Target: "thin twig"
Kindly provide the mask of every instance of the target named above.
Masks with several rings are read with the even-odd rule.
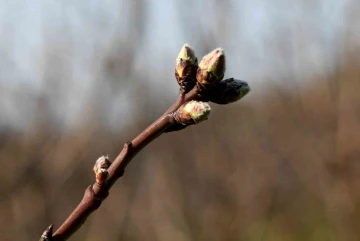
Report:
[[[59,228],[55,232],[51,238],[49,236],[47,240],[58,241],[66,240],[71,236],[81,227],[92,212],[96,210],[107,197],[110,189],[117,179],[122,176],[126,167],[136,154],[138,153],[147,145],[162,134],[167,128],[175,123],[173,113],[175,111],[184,103],[197,98],[198,94],[198,88],[195,86],[191,91],[186,94],[180,93],[178,98],[172,106],[157,120],[142,132],[132,141],[125,144],[122,150],[110,166],[108,170],[109,175],[106,184],[100,186],[96,184],[90,185],[85,191],[83,198],[76,208]],[[41,240],[46,240],[43,236]]]
[[[179,97],[171,107],[157,120],[147,128],[131,142],[127,142],[112,164],[107,157],[102,157],[97,160],[94,167],[96,182],[88,187],[85,191],[83,198],[79,204],[62,225],[52,234],[52,225],[46,229],[40,239],[40,241],[61,241],[66,240],[80,228],[93,211],[95,211],[107,197],[110,189],[117,179],[123,175],[126,167],[135,156],[146,146],[162,134],[161,133],[181,130],[190,125],[196,124],[206,119],[210,113],[210,106],[206,102],[210,101],[219,104],[226,104],[234,102],[238,100],[248,93],[250,89],[246,82],[238,80],[232,78],[223,80],[225,69],[225,56],[224,52],[220,47],[205,55],[198,66],[196,57],[191,47],[185,44],[182,48],[176,61],[175,76],[181,89]]]

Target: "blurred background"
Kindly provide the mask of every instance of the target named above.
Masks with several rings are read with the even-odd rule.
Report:
[[[60,225],[81,200],[85,188],[94,181],[92,166],[99,156],[109,154],[111,160],[120,152],[125,142],[131,140],[168,108],[176,98],[179,89],[174,77],[175,59],[182,45],[187,43],[194,47],[199,58],[216,47],[223,47],[227,55],[227,71],[225,77],[234,77],[248,81],[253,91],[241,101],[225,106],[212,105],[213,112],[208,121],[179,132],[163,135],[148,146],[130,163],[123,178],[116,183],[107,199],[70,240],[160,240],[185,241],[189,240],[268,241],[306,240],[313,241],[360,241],[360,14],[360,3],[355,0],[314,0],[310,1],[282,0],[267,1],[263,0],[186,1],[174,0],[82,0],[74,1],[18,0],[0,0],[0,240],[37,240],[49,224]]]

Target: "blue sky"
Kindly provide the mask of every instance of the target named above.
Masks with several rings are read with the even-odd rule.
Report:
[[[137,30],[129,28],[129,22],[141,17],[131,14],[129,1],[99,0],[58,1],[52,0],[0,0],[0,109],[3,114],[0,123],[20,127],[26,125],[21,116],[33,117],[35,105],[34,97],[41,94],[49,97],[49,102],[58,117],[64,119],[64,123],[74,123],[89,97],[89,94],[99,80],[107,79],[103,69],[103,62],[108,56],[112,56],[113,46],[122,43],[136,42],[137,53],[130,74],[118,81],[129,82],[133,79],[140,81],[150,81],[152,85],[165,85],[173,76],[174,62],[178,52],[183,43],[188,43],[196,49],[199,56],[205,55],[208,48],[224,47],[226,52],[228,61],[227,76],[233,76],[250,81],[260,96],[262,87],[268,81],[284,80],[278,76],[296,75],[308,87],[307,76],[323,74],[332,69],[336,63],[342,44],[344,32],[349,26],[348,12],[356,5],[356,1],[317,0],[307,1],[276,0],[272,1],[258,0],[226,1],[225,7],[218,6],[216,1],[176,1],[158,0],[144,1],[146,6],[145,11],[135,14],[144,15],[145,21],[145,36],[141,39],[137,39]],[[56,63],[58,57],[59,67],[54,74],[61,83],[54,89],[49,91],[49,79],[44,77],[47,70]],[[133,107],[126,103],[114,105],[109,104],[115,124],[119,121],[117,116],[131,111]],[[119,96],[112,93],[111,87],[104,87],[101,94],[118,98],[118,103],[123,103],[130,91],[123,90]],[[168,85],[169,91],[163,94],[163,98],[172,98],[177,90],[175,82]],[[152,76],[150,78],[140,78],[139,72]],[[284,86],[293,84],[282,81]],[[57,89],[60,94],[53,98]],[[25,99],[18,99],[19,94]],[[150,68],[152,73],[146,73]]]

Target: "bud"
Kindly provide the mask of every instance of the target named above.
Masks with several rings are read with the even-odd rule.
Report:
[[[184,44],[180,51],[180,52],[176,60],[175,76],[179,85],[180,85],[182,91],[186,93],[187,92],[193,88],[196,83],[196,81],[197,59],[193,50],[188,44]]]
[[[204,102],[196,101],[193,100],[186,103],[179,107],[179,108],[175,113],[175,118],[178,124],[187,125],[197,124],[207,119],[210,114],[211,110],[211,109],[208,103]]]
[[[108,156],[101,156],[100,159],[99,157],[95,163],[94,167],[93,169],[95,173],[97,169],[99,169],[103,168],[108,169],[110,167],[111,163],[109,160]]]
[[[196,77],[198,82],[203,85],[215,84],[223,79],[226,67],[225,53],[224,53],[223,49],[219,48],[217,48],[202,58],[202,59],[199,64],[199,67],[197,71],[197,75]]]
[[[53,232],[53,225],[51,224],[43,233],[40,238],[39,241],[50,241],[52,240]]]
[[[94,174],[95,172],[96,184],[99,186],[103,185],[106,181],[108,177],[108,173],[107,169],[110,167],[111,163],[108,158],[108,157],[103,156],[99,158],[98,159],[93,168]]]
[[[219,104],[228,104],[234,102],[235,102],[243,97],[250,91],[250,87],[249,86],[246,82],[232,78],[228,78],[230,79],[222,80],[221,82],[217,83],[216,87],[209,93],[209,100],[212,102]]]
[[[99,168],[95,174],[96,185],[97,184],[99,186],[103,185],[106,181],[108,177],[108,173],[107,169],[103,168],[100,169]]]
[[[187,61],[188,61],[193,64],[196,62],[197,62],[197,58],[196,58],[194,50],[188,44],[184,44],[180,51],[178,55],[177,60],[181,59]]]

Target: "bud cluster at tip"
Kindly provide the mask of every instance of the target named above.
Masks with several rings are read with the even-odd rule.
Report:
[[[188,44],[184,44],[180,51],[176,60],[175,75],[177,81],[180,86],[182,91],[184,92],[188,92],[190,90],[194,87],[196,83],[197,59],[194,51]]]
[[[96,160],[93,170],[95,174],[96,184],[99,186],[103,185],[106,181],[108,177],[108,173],[107,169],[110,167],[111,163],[109,160],[110,159],[106,156],[102,156]]]
[[[245,82],[237,79],[231,78],[223,80],[226,68],[226,57],[223,48],[216,48],[202,58],[199,65],[193,49],[188,44],[184,44],[176,60],[175,76],[181,88],[182,92],[186,93],[196,86],[197,90],[198,99],[206,102],[209,101],[219,104],[229,104],[237,101],[249,93],[250,89],[249,85]],[[178,130],[182,126],[174,126],[166,131]],[[187,108],[182,108],[181,110],[186,112]],[[178,115],[181,116],[187,116],[183,113]]]
[[[200,84],[205,85],[212,85],[217,83],[223,79],[226,67],[226,60],[224,50],[221,48],[217,48],[212,51],[203,57],[199,64],[199,67],[197,71],[197,80]]]
[[[175,118],[178,124],[187,125],[197,124],[205,120],[207,120],[211,112],[211,109],[208,103],[199,101],[194,101],[194,100],[186,103],[179,107],[179,108],[175,113]]]

